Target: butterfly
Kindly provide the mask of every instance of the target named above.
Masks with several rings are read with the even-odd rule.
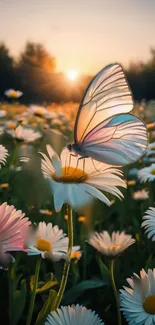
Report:
[[[132,94],[127,81],[122,67],[118,63],[114,63],[107,66],[98,73],[90,83],[86,90],[78,110],[74,128],[74,143],[67,146],[70,151],[83,157],[90,157],[98,161],[117,166],[123,166],[137,161],[145,152],[147,145],[147,131],[146,126],[141,119],[129,112],[133,109],[133,101]]]

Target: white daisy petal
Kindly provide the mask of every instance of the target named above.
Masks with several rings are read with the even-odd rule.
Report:
[[[2,145],[0,145],[0,164],[5,164],[6,160],[6,159],[8,156],[8,150]]]
[[[135,243],[135,239],[132,238],[131,235],[128,235],[123,232],[121,233],[117,232],[113,232],[111,236],[109,234],[107,231],[104,231],[100,233],[94,232],[96,233],[93,233],[89,236],[88,243],[98,250],[101,254],[112,257],[120,255],[123,251],[124,251],[130,246]]]
[[[56,325],[60,324],[65,325],[104,325],[104,324],[99,317],[94,311],[90,310],[89,310],[85,307],[78,305],[73,305],[71,306],[63,306],[56,311],[58,312],[52,312],[49,314],[45,323],[45,325]]]
[[[155,269],[153,270],[148,270],[147,274],[143,269],[140,273],[140,277],[136,274],[134,274],[132,279],[128,279],[128,282],[132,289],[124,287],[124,290],[120,290],[120,305],[124,315],[129,324],[130,325],[153,325],[155,321],[155,297],[154,293],[155,287]],[[141,297],[141,298],[137,300],[137,297]]]
[[[58,261],[61,259],[66,259],[67,257],[68,243],[68,236],[67,238],[65,233],[56,226],[53,227],[52,223],[47,224],[47,226],[45,222],[40,222],[36,230],[32,231],[31,235],[29,239],[28,250],[28,255],[34,255],[39,254],[44,258],[48,258],[53,260],[54,261]]]
[[[141,183],[143,183],[147,181],[151,182],[155,180],[155,164],[150,165],[152,166],[146,167],[142,169],[138,172],[138,177]]]
[[[57,211],[61,208],[63,203],[69,203],[75,210],[80,208],[86,205],[92,201],[93,197],[97,198],[105,203],[105,204],[110,205],[110,201],[108,199],[100,190],[108,192],[120,198],[123,197],[122,193],[116,186],[126,187],[125,182],[119,177],[122,176],[122,172],[114,167],[109,165],[98,162],[89,158],[83,158],[77,155],[72,154],[68,149],[69,148],[65,148],[61,151],[60,160],[57,155],[50,145],[47,145],[48,158],[44,153],[40,153],[42,156],[41,166],[44,176],[51,179],[51,187],[54,197],[55,207]]]
[[[28,128],[25,128],[20,125],[18,125],[15,130],[8,130],[7,133],[9,134],[18,141],[25,141],[27,143],[32,142],[40,138],[41,136],[42,138],[42,134],[40,132],[36,132],[32,129]]]
[[[143,218],[144,221],[143,221],[141,226],[145,228],[145,233],[147,234],[148,238],[151,238],[152,236],[152,241],[154,241],[155,239],[155,212],[155,208],[151,207],[146,211],[146,215]]]
[[[17,99],[23,95],[23,92],[17,90],[11,89],[9,89],[5,91],[5,95],[10,98]]]

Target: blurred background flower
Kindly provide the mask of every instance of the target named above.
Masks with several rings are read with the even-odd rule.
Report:
[[[112,232],[112,233],[111,237],[107,231],[104,231],[100,233],[94,232],[96,233],[93,233],[89,236],[88,243],[100,252],[101,254],[106,256],[110,258],[114,258],[118,256],[124,252],[128,247],[135,243],[135,239],[133,239],[131,235],[124,234],[126,233],[124,232]]]

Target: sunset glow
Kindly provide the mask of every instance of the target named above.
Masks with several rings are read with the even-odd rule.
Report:
[[[75,69],[81,73],[91,75],[95,74],[106,65],[112,62],[120,62],[123,66],[127,67],[130,61],[144,61],[148,59],[150,54],[150,47],[154,47],[154,37],[155,21],[154,17],[155,9],[155,0],[145,1],[136,0],[134,1],[111,0],[107,1],[73,1],[69,0],[65,1],[47,1],[37,0],[31,1],[31,5],[26,1],[14,0],[12,5],[10,0],[0,1],[0,26],[2,33],[1,40],[6,42],[11,54],[18,57],[25,47],[25,43],[29,40],[43,44],[46,48],[48,52],[56,58],[56,70],[66,74],[69,69]],[[20,24],[22,27],[22,31],[18,32]],[[37,23],[41,21],[41,25]],[[74,78],[69,80],[76,80]]]
[[[74,81],[77,77],[78,74],[76,70],[74,69],[72,69],[67,72],[67,76],[69,80]]]

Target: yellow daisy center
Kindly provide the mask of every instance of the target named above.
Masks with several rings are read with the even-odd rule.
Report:
[[[50,251],[52,247],[51,243],[47,240],[40,238],[38,238],[36,244],[36,248],[41,251],[45,251],[49,252]]]
[[[144,310],[149,314],[155,314],[155,295],[150,295],[152,296],[148,296],[145,300],[143,304]]]
[[[7,183],[2,183],[1,185],[0,183],[0,187],[3,188],[8,188],[9,186],[9,184]]]
[[[7,127],[9,128],[7,129],[14,129],[16,127],[16,123],[12,122],[10,122]]]
[[[150,174],[155,175],[155,169],[150,172],[152,173]]]
[[[68,215],[64,215],[64,218],[67,222],[68,218]]]
[[[119,243],[121,244],[114,245],[110,247],[111,252],[112,251],[116,251],[117,249],[122,247],[123,245],[123,243]]]
[[[75,251],[77,252],[73,252],[71,255],[71,258],[74,259],[76,258],[77,259],[81,257],[81,252],[79,251]]]
[[[45,113],[40,109],[39,108],[35,110],[35,114],[39,116],[41,116]]]
[[[78,219],[79,222],[84,223],[86,222],[86,217],[84,216],[80,216]]]
[[[53,180],[57,182],[66,183],[81,183],[87,180],[88,176],[83,170],[77,168],[69,167],[63,167],[62,170],[62,175],[60,176],[58,176],[55,174],[52,175]]]
[[[13,98],[17,98],[18,96],[16,92],[17,91],[10,91],[9,96]]]

